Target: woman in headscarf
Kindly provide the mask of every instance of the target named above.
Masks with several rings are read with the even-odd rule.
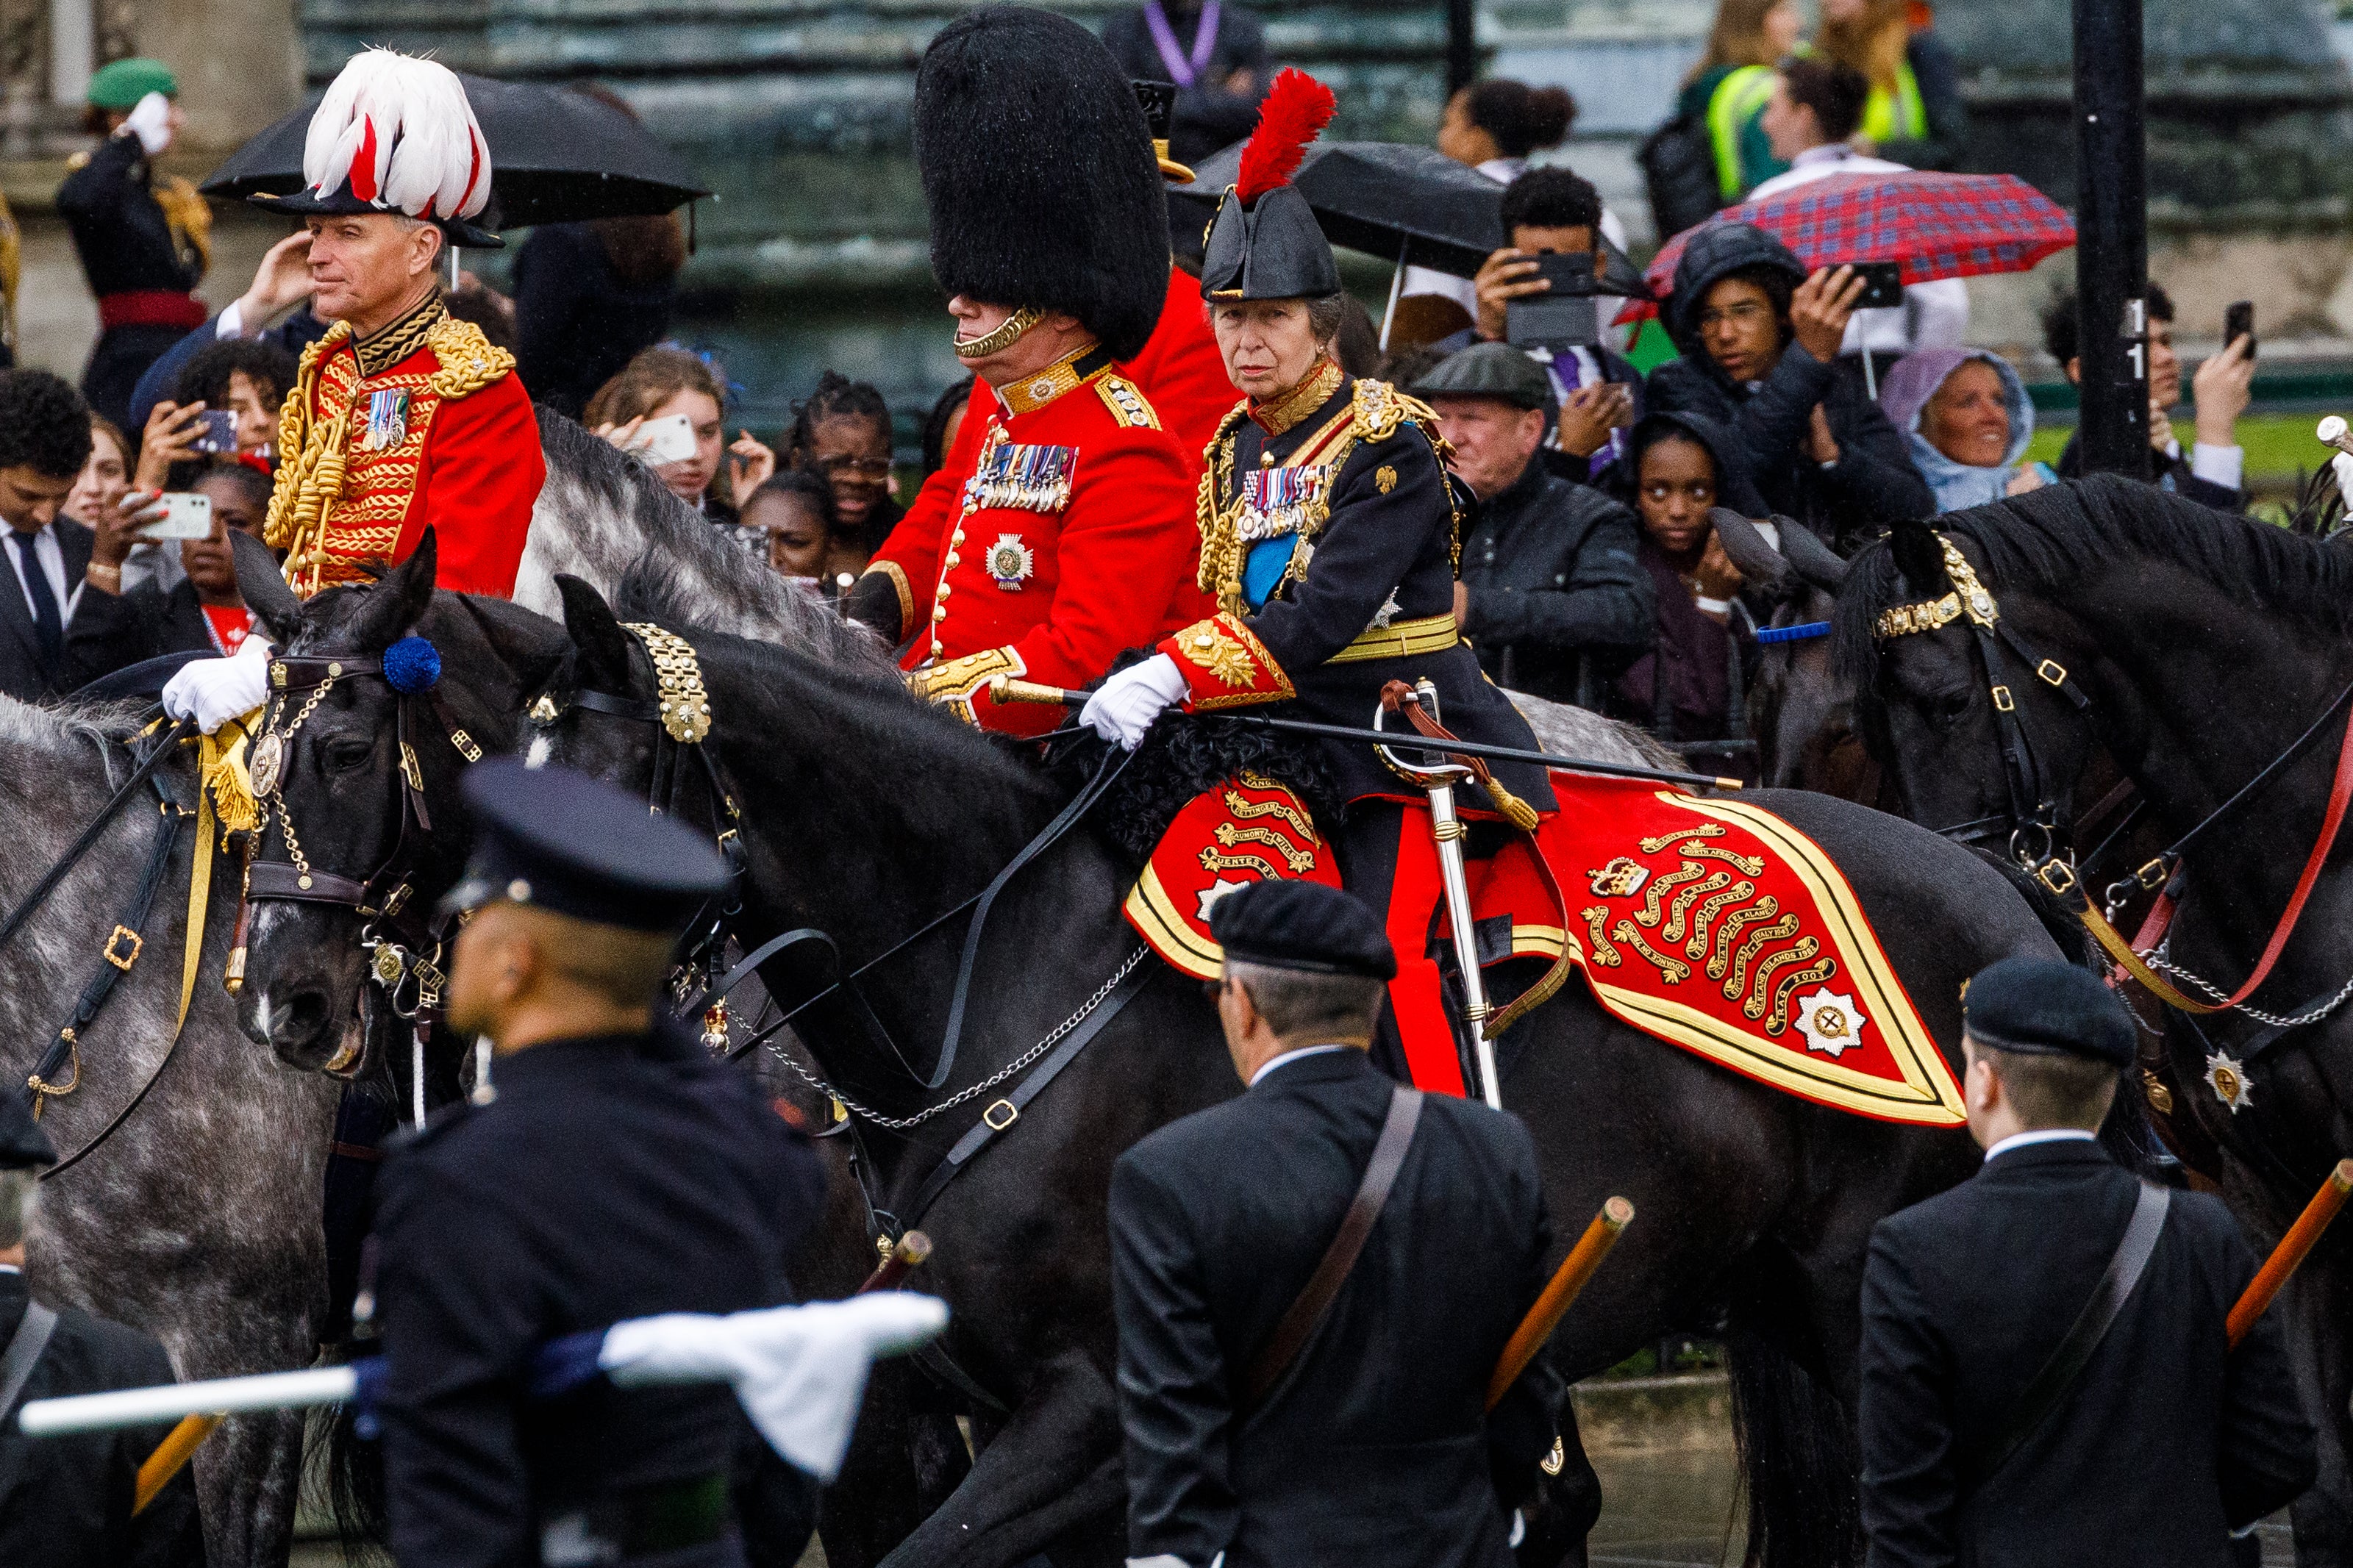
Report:
[[[1891,423],[1905,436],[1913,462],[1933,491],[1939,514],[1962,510],[2039,488],[2045,481],[2037,466],[2020,463],[2033,434],[2033,409],[2016,370],[1997,355],[1986,350],[1924,349],[1906,356],[1889,372],[1879,400]]]

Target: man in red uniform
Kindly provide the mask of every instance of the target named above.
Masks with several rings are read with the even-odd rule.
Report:
[[[1118,363],[1144,350],[1167,298],[1166,211],[1144,115],[1100,43],[1084,26],[1048,12],[998,5],[965,16],[939,33],[918,70],[913,139],[931,221],[933,269],[951,299],[958,353],[982,384],[947,466],[927,484],[852,593],[850,611],[903,650],[911,689],[996,730],[1037,734],[1060,721],[1054,710],[995,704],[987,687],[998,675],[1077,687],[1101,677],[1122,649],[1146,645],[1196,616],[1195,460]]]
[[[1198,279],[1172,263],[1168,268],[1167,292],[1159,318],[1145,348],[1122,368],[1144,388],[1166,425],[1198,463],[1217,434],[1221,421],[1239,401],[1210,327]],[[1169,157],[1170,129],[1177,90],[1175,83],[1136,79],[1129,83],[1144,110],[1151,134],[1156,167],[1168,184],[1191,184],[1196,172]]]
[[[429,524],[437,530],[438,586],[495,596],[510,596],[545,468],[534,415],[508,353],[444,310],[437,279],[446,245],[498,246],[498,236],[468,221],[485,208],[492,178],[487,148],[457,76],[438,63],[372,48],[349,61],[313,114],[305,159],[306,189],[267,204],[302,217],[312,237],[308,258],[314,312],[333,324],[306,351],[281,416],[279,468],[265,531],[298,595],[369,579],[372,571],[406,559]],[[183,669],[163,693],[166,710],[209,731],[262,700],[269,646],[254,637],[231,659],[197,661]]]

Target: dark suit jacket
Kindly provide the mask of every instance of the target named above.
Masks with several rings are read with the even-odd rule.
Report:
[[[1542,1288],[1548,1234],[1532,1140],[1518,1121],[1463,1100],[1430,1095],[1388,1205],[1323,1324],[1261,1408],[1237,1412],[1241,1373],[1319,1263],[1356,1190],[1386,1116],[1393,1083],[1353,1048],[1287,1063],[1242,1096],[1157,1130],[1117,1161],[1110,1201],[1132,1558],[1169,1554],[1200,1566],[1223,1551],[1226,1568],[1508,1567],[1508,1507],[1498,1496],[1498,1477],[1518,1489],[1549,1446],[1561,1388],[1542,1364],[1521,1380],[1491,1422],[1482,1415],[1485,1385],[1510,1334]]]
[[[172,1424],[38,1439],[21,1436],[12,1417],[0,1433],[0,1562],[11,1568],[202,1568],[205,1562],[192,1470],[184,1469],[135,1520],[131,1513],[137,1468],[166,1436]],[[21,1396],[28,1400],[172,1383],[174,1370],[162,1346],[142,1332],[66,1308]],[[28,1293],[21,1273],[0,1273],[0,1347],[14,1337],[25,1315]]]
[[[54,662],[42,659],[30,608],[14,565],[15,544],[0,539],[0,693],[31,702],[59,694],[71,688],[62,683],[64,657]],[[60,518],[55,527],[62,553],[68,596],[81,581],[90,560],[95,534],[86,526]],[[65,627],[69,639],[72,623],[69,617]]]
[[[165,595],[151,584],[117,595],[86,589],[67,631],[58,678],[60,689],[71,691],[130,665],[169,653],[191,651],[216,652],[194,584],[184,577]]]
[[[1860,1422],[1862,1513],[1870,1537],[1869,1568],[1943,1568],[1953,1563],[2058,1568],[2105,1562],[2144,1568],[2225,1568],[2232,1561],[2226,1532],[2276,1510],[2315,1478],[2314,1431],[2300,1405],[2277,1315],[2263,1318],[2236,1352],[2226,1352],[2225,1317],[2257,1268],[2252,1250],[2217,1198],[2177,1191],[2159,1241],[2137,1288],[2067,1396],[2000,1470],[1974,1489],[1959,1472],[1995,1440],[2028,1384],[2066,1333],[2125,1233],[2138,1184],[2093,1142],[2073,1141],[2016,1148],[1989,1162],[1973,1180],[1882,1221],[1874,1230],[1863,1288]]]
[[[1639,524],[1629,510],[1590,486],[1556,476],[1533,458],[1518,480],[1482,504],[1462,542],[1458,575],[1468,590],[1463,634],[1473,643],[1482,670],[1505,686],[1558,700],[1576,700],[1580,657],[1595,659],[1595,686],[1630,662],[1651,640],[1656,608],[1650,581],[1636,560]]]

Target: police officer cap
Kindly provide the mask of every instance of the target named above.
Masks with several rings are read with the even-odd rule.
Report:
[[[1446,357],[1409,389],[1417,397],[1446,396],[1492,398],[1523,409],[1550,409],[1554,404],[1553,393],[1546,372],[1523,351],[1504,342],[1479,342]]]
[[[1965,1029],[1980,1045],[2001,1050],[2030,1054],[2075,1056],[2098,1060],[2120,1068],[2131,1066],[2136,1055],[2135,1027],[2126,1007],[2096,975],[2056,960],[2014,956],[1988,967],[1970,980],[1965,999]]]
[[[32,1169],[55,1164],[57,1158],[54,1149],[26,1104],[22,1089],[0,1090],[0,1170]]]
[[[466,771],[462,787],[477,829],[477,845],[463,878],[444,903],[465,911],[501,899],[598,924],[649,932],[679,929],[704,903],[726,889],[727,866],[710,841],[670,817],[649,813],[645,800],[563,766],[531,768],[512,757],[485,761]]]
[[[1211,932],[1229,959],[1267,967],[1389,979],[1398,973],[1394,952],[1379,921],[1361,900],[1320,882],[1289,879],[1254,881],[1216,901],[1208,915]]]

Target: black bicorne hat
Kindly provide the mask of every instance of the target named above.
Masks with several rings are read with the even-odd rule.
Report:
[[[994,304],[1074,314],[1117,360],[1134,357],[1150,337],[1166,300],[1169,268],[1166,203],[1145,116],[1126,79],[1092,31],[1065,16],[1027,6],[1002,5],[976,9],[943,28],[927,49],[918,70],[913,121],[914,152],[929,213],[931,266],[944,291]]]
[[[1335,105],[1332,90],[1302,71],[1287,68],[1277,76],[1261,107],[1260,122],[1242,152],[1237,182],[1222,197],[1205,243],[1202,297],[1212,301],[1322,297],[1337,292],[1341,287],[1335,257],[1305,197],[1289,183],[1307,147],[1332,117]]]

